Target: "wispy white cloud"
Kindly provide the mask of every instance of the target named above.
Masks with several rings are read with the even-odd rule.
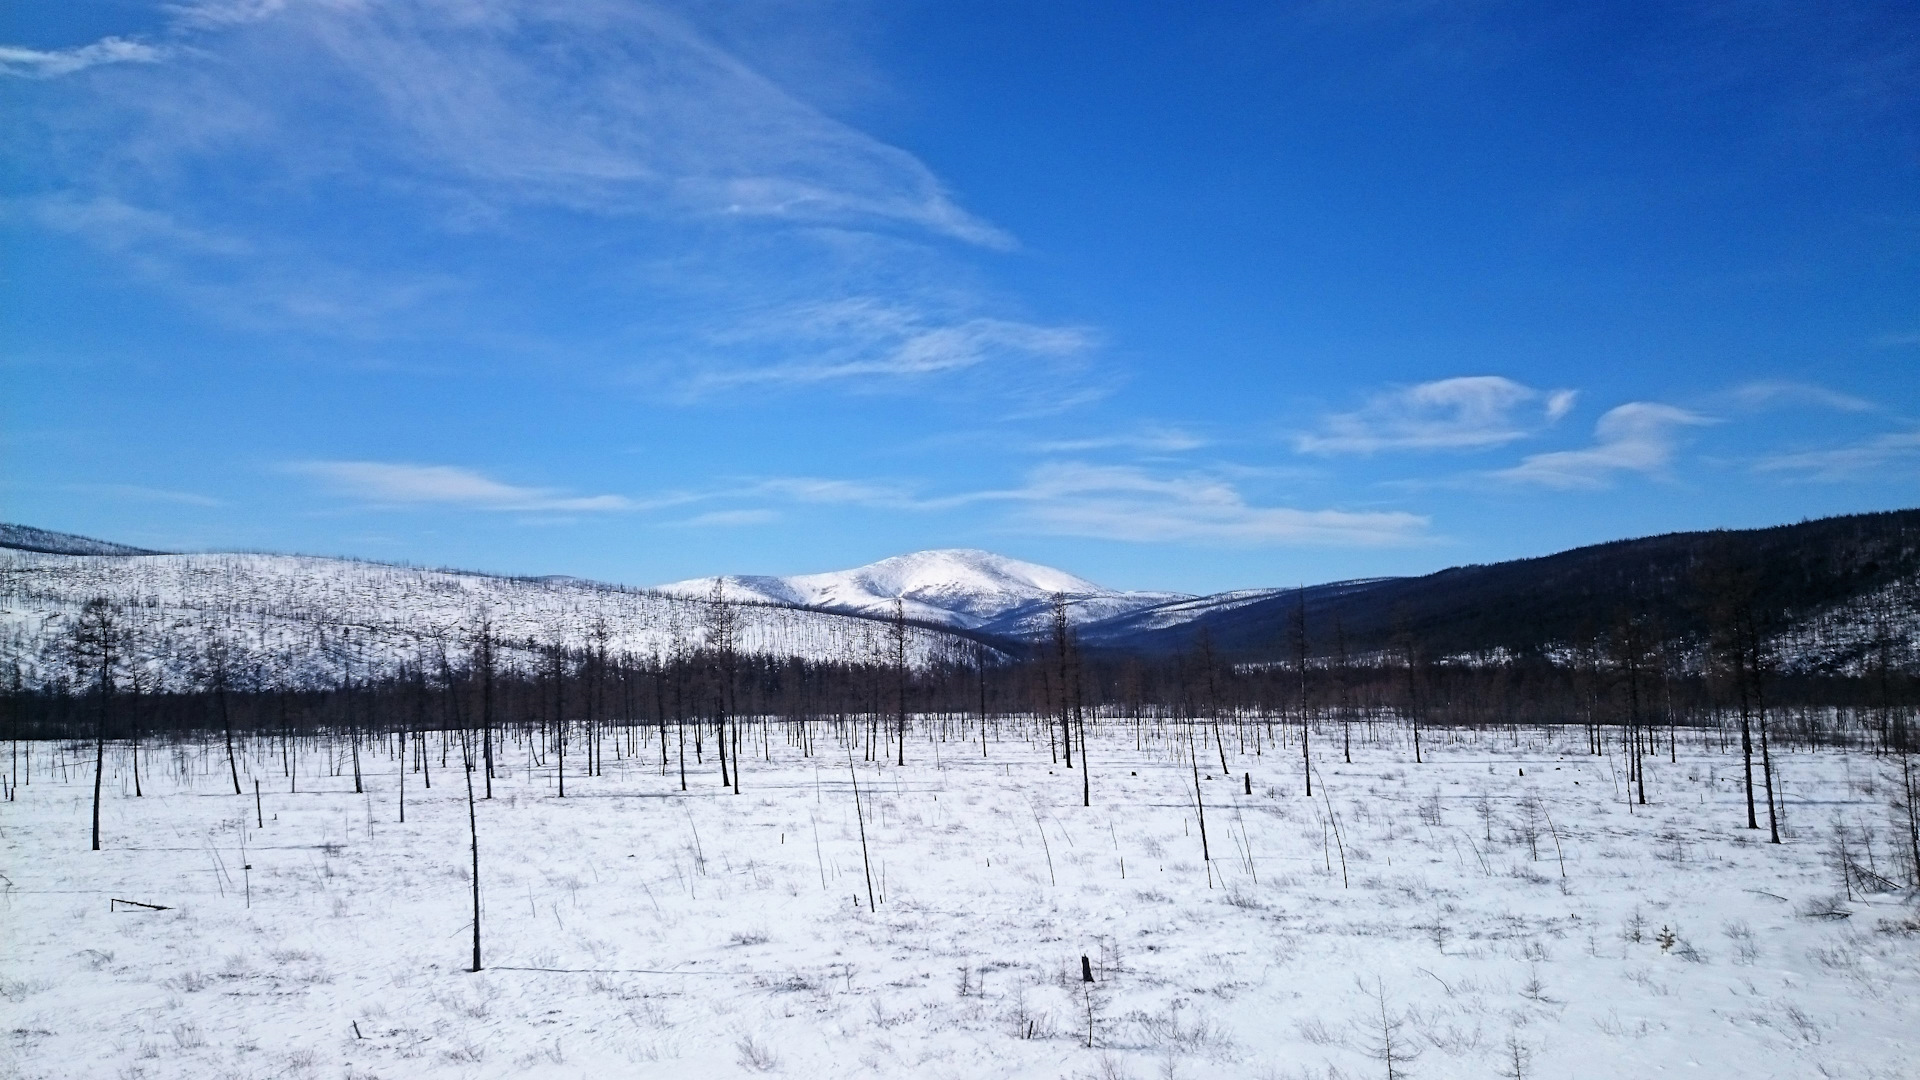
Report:
[[[286,465],[288,471],[317,479],[332,493],[376,505],[397,507],[436,505],[491,511],[538,511],[583,512],[627,511],[645,508],[649,505],[620,495],[575,496],[553,489],[510,485],[466,467],[361,461],[306,461]]]
[[[1594,444],[1586,449],[1531,454],[1518,465],[1491,473],[1492,478],[1513,483],[1563,489],[1606,487],[1623,471],[1653,476],[1669,468],[1678,446],[1681,429],[1714,423],[1714,419],[1666,404],[1634,401],[1608,410],[1596,423]]]
[[[1831,482],[1841,482],[1872,477],[1886,478],[1890,470],[1920,468],[1920,429],[1882,434],[1848,445],[1826,449],[1773,455],[1760,461],[1756,467],[1760,472],[1796,474],[1807,479]],[[1916,473],[1910,472],[1905,475],[1911,479]]]
[[[24,221],[79,238],[95,248],[121,256],[139,275],[233,324],[254,328],[280,329],[288,323],[319,325],[350,335],[377,335],[383,327],[403,316],[420,326],[422,310],[468,291],[466,283],[446,272],[381,268],[369,270],[324,259],[306,261],[290,258],[283,244],[265,245],[236,229],[195,224],[177,214],[141,207],[112,195],[57,195],[0,200],[0,220]]]
[[[1034,444],[1033,450],[1043,453],[1078,453],[1100,450],[1127,450],[1153,454],[1183,453],[1209,446],[1209,440],[1184,429],[1150,424],[1132,430],[1080,438],[1045,441]]]
[[[1780,380],[1765,380],[1743,384],[1729,391],[1727,397],[1737,406],[1753,410],[1786,406],[1810,406],[1846,412],[1868,412],[1877,409],[1874,404],[1861,398],[1812,384]]]
[[[185,224],[174,215],[134,206],[118,198],[105,195],[81,198],[63,194],[27,199],[9,199],[0,204],[0,212],[10,219],[26,218],[52,230],[81,236],[102,249],[123,252],[159,246],[206,255],[243,256],[254,249],[244,237]]]
[[[1326,416],[1317,432],[1299,434],[1294,441],[1299,452],[1322,455],[1365,454],[1397,450],[1471,450],[1497,446],[1520,440],[1565,416],[1578,396],[1574,390],[1539,390],[1501,376],[1464,376],[1399,387],[1374,395],[1358,410]]]
[[[772,496],[803,503],[896,506],[909,506],[915,501],[912,489],[902,484],[887,482],[788,476],[767,478],[752,482],[734,494],[749,496]]]
[[[446,0],[397,0],[385,3],[203,3],[177,8],[178,71],[141,89],[168,97],[152,110],[172,114],[184,98],[205,110],[264,115],[265,123],[224,131],[229,140],[272,140],[269,152],[304,169],[321,153],[330,169],[353,163],[411,166],[410,183],[449,187],[482,204],[531,203],[608,214],[692,214],[711,219],[752,218],[817,224],[906,227],[986,247],[1010,247],[1011,237],[960,208],[933,172],[914,156],[820,113],[718,46],[689,23],[655,3],[511,1],[480,6]],[[329,134],[325,147],[292,136],[319,123]],[[319,94],[346,124],[309,114]],[[181,146],[192,151],[207,149],[190,137]]]
[[[1136,467],[1054,463],[1033,470],[1022,488],[981,498],[1004,498],[1019,504],[1007,524],[1037,532],[1121,541],[1194,543],[1239,546],[1326,545],[1397,546],[1423,540],[1430,520],[1408,512],[1294,508],[1256,505],[1225,479],[1204,473],[1157,475]]]
[[[68,486],[70,490],[104,495],[115,498],[147,502],[156,502],[205,507],[217,507],[225,505],[222,500],[199,493],[125,484],[77,484]]]
[[[288,6],[290,0],[183,0],[170,8],[181,26],[202,29],[215,29],[253,22],[272,16]]]
[[[1010,530],[1111,540],[1249,546],[1353,544],[1371,546],[1405,545],[1425,540],[1429,518],[1405,512],[1297,508],[1257,504],[1219,471],[1157,473],[1138,467],[1055,461],[1030,470],[1018,486],[941,495],[920,495],[907,484],[867,481],[827,481],[811,478],[768,479],[753,486],[752,491],[805,501],[846,503],[880,509],[925,512],[969,511],[998,506],[1005,511],[998,524]]]
[[[1875,347],[1890,348],[1920,346],[1920,332],[1891,332],[1877,335],[1870,341]]]
[[[772,523],[780,519],[780,514],[774,510],[762,508],[713,511],[700,514],[672,524],[685,527],[745,527]]]
[[[36,79],[55,78],[100,65],[122,63],[157,63],[167,57],[165,50],[136,41],[110,36],[84,46],[52,50],[41,50],[0,44],[0,75]]]
[[[149,60],[109,80],[71,80],[42,92],[22,110],[31,191],[60,192],[13,208],[41,227],[86,239],[201,312],[250,328],[393,339],[462,339],[478,355],[567,355],[578,365],[641,367],[666,398],[757,386],[772,391],[922,386],[1013,358],[1058,371],[1092,351],[1090,330],[1018,316],[1004,298],[983,296],[971,250],[1016,247],[1008,233],[971,213],[914,154],[831,117],[717,43],[735,18],[720,5],[695,8],[713,33],[659,0],[509,0],[479,5],[460,0],[211,0],[173,4],[165,48],[103,41],[87,57]],[[795,323],[750,341],[714,332],[768,307]],[[57,56],[14,50],[15,64],[52,71]],[[583,317],[581,296],[599,300]]]
[[[903,303],[864,297],[793,309],[714,336],[719,348],[740,347],[757,350],[774,341],[799,354],[797,358],[766,364],[706,367],[689,377],[683,389],[695,397],[742,387],[845,382],[885,384],[959,372],[1004,360],[1068,364],[1092,348],[1096,337],[1088,328],[1044,325],[991,317],[951,317]]]

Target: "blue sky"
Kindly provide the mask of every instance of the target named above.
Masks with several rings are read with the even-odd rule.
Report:
[[[1920,13],[1904,3],[1547,5],[1510,3],[1096,4],[372,0],[26,3],[5,24],[0,518],[161,547],[289,550],[647,583],[721,572],[812,572],[936,545],[985,547],[1125,587],[1212,589],[1432,570],[1666,530],[1763,525],[1920,502]]]

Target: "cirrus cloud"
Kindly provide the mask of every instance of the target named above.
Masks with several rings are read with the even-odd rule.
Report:
[[[166,58],[166,50],[113,35],[87,45],[63,49],[39,50],[17,46],[0,45],[0,74],[23,78],[55,78],[100,65],[122,63],[156,63]]]
[[[1761,380],[1740,384],[1727,393],[1726,397],[1737,406],[1749,410],[1758,410],[1785,407],[1812,407],[1844,412],[1862,413],[1875,411],[1877,407],[1865,399],[1818,385],[1787,380]]]
[[[1607,487],[1619,473],[1629,472],[1652,475],[1665,471],[1673,461],[1682,429],[1716,423],[1712,418],[1676,407],[1655,402],[1631,402],[1611,409],[1596,422],[1594,444],[1584,449],[1541,453],[1528,456],[1517,465],[1490,474],[1496,479],[1517,484],[1563,489]]]
[[[1085,327],[1041,325],[996,317],[950,317],[903,303],[860,297],[784,311],[714,337],[720,347],[748,351],[770,344],[799,356],[767,364],[707,367],[688,378],[683,390],[692,397],[752,386],[840,383],[888,384],[959,372],[997,362],[1069,366],[1095,344],[1095,334]]]
[[[138,87],[147,117],[192,123],[173,140],[144,132],[143,151],[179,154],[262,152],[300,170],[313,166],[311,141],[288,135],[325,133],[325,168],[368,166],[407,176],[410,183],[456,188],[480,202],[548,204],[591,213],[688,213],[715,218],[756,218],[841,225],[892,223],[987,247],[1011,247],[1012,238],[958,206],[932,171],[910,153],[856,130],[807,105],[658,3],[589,0],[557,5],[518,0],[478,6],[455,0],[395,0],[385,3],[220,2],[178,5],[171,31],[182,47],[162,50],[114,37],[64,53],[0,50],[0,60],[54,75],[116,60],[174,61]],[[333,117],[312,112],[322,97]],[[188,104],[204,115],[181,115]]]
[[[582,365],[659,364],[683,396],[747,385],[790,390],[918,383],[1008,357],[1065,362],[1092,347],[1088,330],[1021,319],[978,290],[970,259],[1017,246],[1013,236],[964,209],[939,176],[914,154],[825,113],[720,45],[729,16],[701,11],[717,32],[656,0],[468,3],[463,0],[191,0],[172,6],[162,48],[113,37],[66,52],[0,47],[0,69],[43,77],[19,109],[23,185],[9,214],[116,255],[136,276],[220,321],[261,329],[397,340],[462,337],[486,352],[569,356]],[[796,333],[729,350],[715,331],[763,305],[795,316]]]
[[[1920,462],[1920,429],[1880,434],[1848,445],[1824,449],[1775,454],[1760,461],[1755,468],[1760,472],[1790,475],[1826,482],[1839,482],[1874,476],[1886,476],[1889,470],[1909,468]]]
[[[1327,545],[1397,546],[1424,540],[1429,518],[1401,511],[1362,511],[1264,506],[1250,502],[1241,491],[1222,477],[1202,472],[1156,475],[1138,467],[1056,463],[1033,469],[1024,487],[998,496],[1020,503],[1009,524],[1036,532],[1134,542],[1180,542],[1238,546]]]
[[[1004,509],[997,526],[1010,531],[1143,543],[1177,543],[1242,547],[1334,545],[1399,546],[1426,541],[1429,517],[1401,511],[1310,509],[1261,504],[1251,499],[1220,471],[1154,472],[1140,467],[1057,461],[1031,468],[1017,486],[941,495],[918,495],[909,484],[878,481],[835,481],[809,477],[764,479],[739,493],[750,496],[776,495],[797,502],[831,502],[895,511],[940,512],[999,506]]]
[[[554,489],[511,485],[472,469],[454,466],[361,461],[305,461],[285,465],[286,471],[314,478],[330,492],[374,505],[390,507],[439,506],[491,511],[562,511],[585,512],[626,511],[645,508],[645,504],[621,495],[574,496]]]
[[[1578,392],[1565,389],[1542,391],[1499,375],[1446,378],[1376,393],[1358,410],[1325,416],[1318,431],[1295,436],[1298,451],[1318,455],[1363,454],[1397,450],[1471,450],[1497,446],[1519,440],[1560,419],[1572,408]]]
[[[742,527],[769,524],[780,519],[778,511],[762,508],[747,509],[714,511],[702,513],[672,524],[682,527],[696,528],[717,527]]]

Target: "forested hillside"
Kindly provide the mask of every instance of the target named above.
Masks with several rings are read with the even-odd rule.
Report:
[[[1202,628],[1222,652],[1239,657],[1282,658],[1290,653],[1289,628],[1303,602],[1309,654],[1329,657],[1344,647],[1352,654],[1395,652],[1412,642],[1430,656],[1549,655],[1602,640],[1626,617],[1642,621],[1661,639],[1699,647],[1711,634],[1709,611],[1717,596],[1748,606],[1785,667],[1813,670],[1856,668],[1890,638],[1909,663],[1913,662],[1920,564],[1920,509],[1830,518],[1758,530],[1691,532],[1611,542],[1534,559],[1452,568],[1428,576],[1339,583],[1236,597],[1234,593],[1187,603],[1178,621],[1158,607],[1083,628],[1088,645],[1166,653],[1189,648]]]

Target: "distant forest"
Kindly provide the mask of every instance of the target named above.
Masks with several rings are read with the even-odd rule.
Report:
[[[1408,641],[1431,656],[1552,655],[1573,646],[1603,648],[1625,620],[1697,653],[1714,634],[1715,605],[1735,604],[1769,636],[1788,632],[1827,611],[1851,609],[1858,639],[1837,666],[1858,668],[1879,663],[1880,637],[1905,633],[1909,647],[1920,609],[1920,509],[1820,519],[1765,529],[1692,532],[1616,541],[1532,559],[1452,568],[1426,576],[1312,586],[1203,616],[1193,623],[1157,632],[1141,629],[1109,638],[1115,647],[1174,653],[1190,647],[1196,628],[1207,629],[1221,652],[1240,658],[1285,659],[1294,649],[1288,636],[1298,605],[1305,604],[1310,656],[1404,652]],[[1796,656],[1782,655],[1781,663],[1796,667]]]
[[[564,745],[569,738],[692,738],[698,751],[745,726],[828,719],[897,734],[944,716],[1055,718],[1062,724],[1130,721],[1345,724],[1394,719],[1418,726],[1572,724],[1645,732],[1758,720],[1810,742],[1857,739],[1884,748],[1909,748],[1920,689],[1914,663],[1920,511],[1896,511],[1744,532],[1693,533],[1614,543],[1521,562],[1453,569],[1421,578],[1302,590],[1188,624],[1140,649],[1083,642],[1059,598],[1050,634],[1035,642],[953,640],[922,663],[910,662],[909,636],[925,632],[897,616],[886,624],[881,647],[855,657],[800,659],[748,654],[737,647],[742,609],[717,594],[701,604],[704,638],[665,654],[627,655],[591,638],[585,646],[503,640],[484,623],[434,657],[327,687],[279,685],[238,664],[220,636],[166,643],[172,656],[191,656],[192,689],[143,686],[143,663],[122,612],[105,600],[89,602],[63,633],[69,680],[24,687],[17,667],[5,688],[7,735],[15,739],[124,740],[208,732],[259,738],[512,728]],[[1841,660],[1814,666],[1796,662],[1795,633],[1844,637]]]

